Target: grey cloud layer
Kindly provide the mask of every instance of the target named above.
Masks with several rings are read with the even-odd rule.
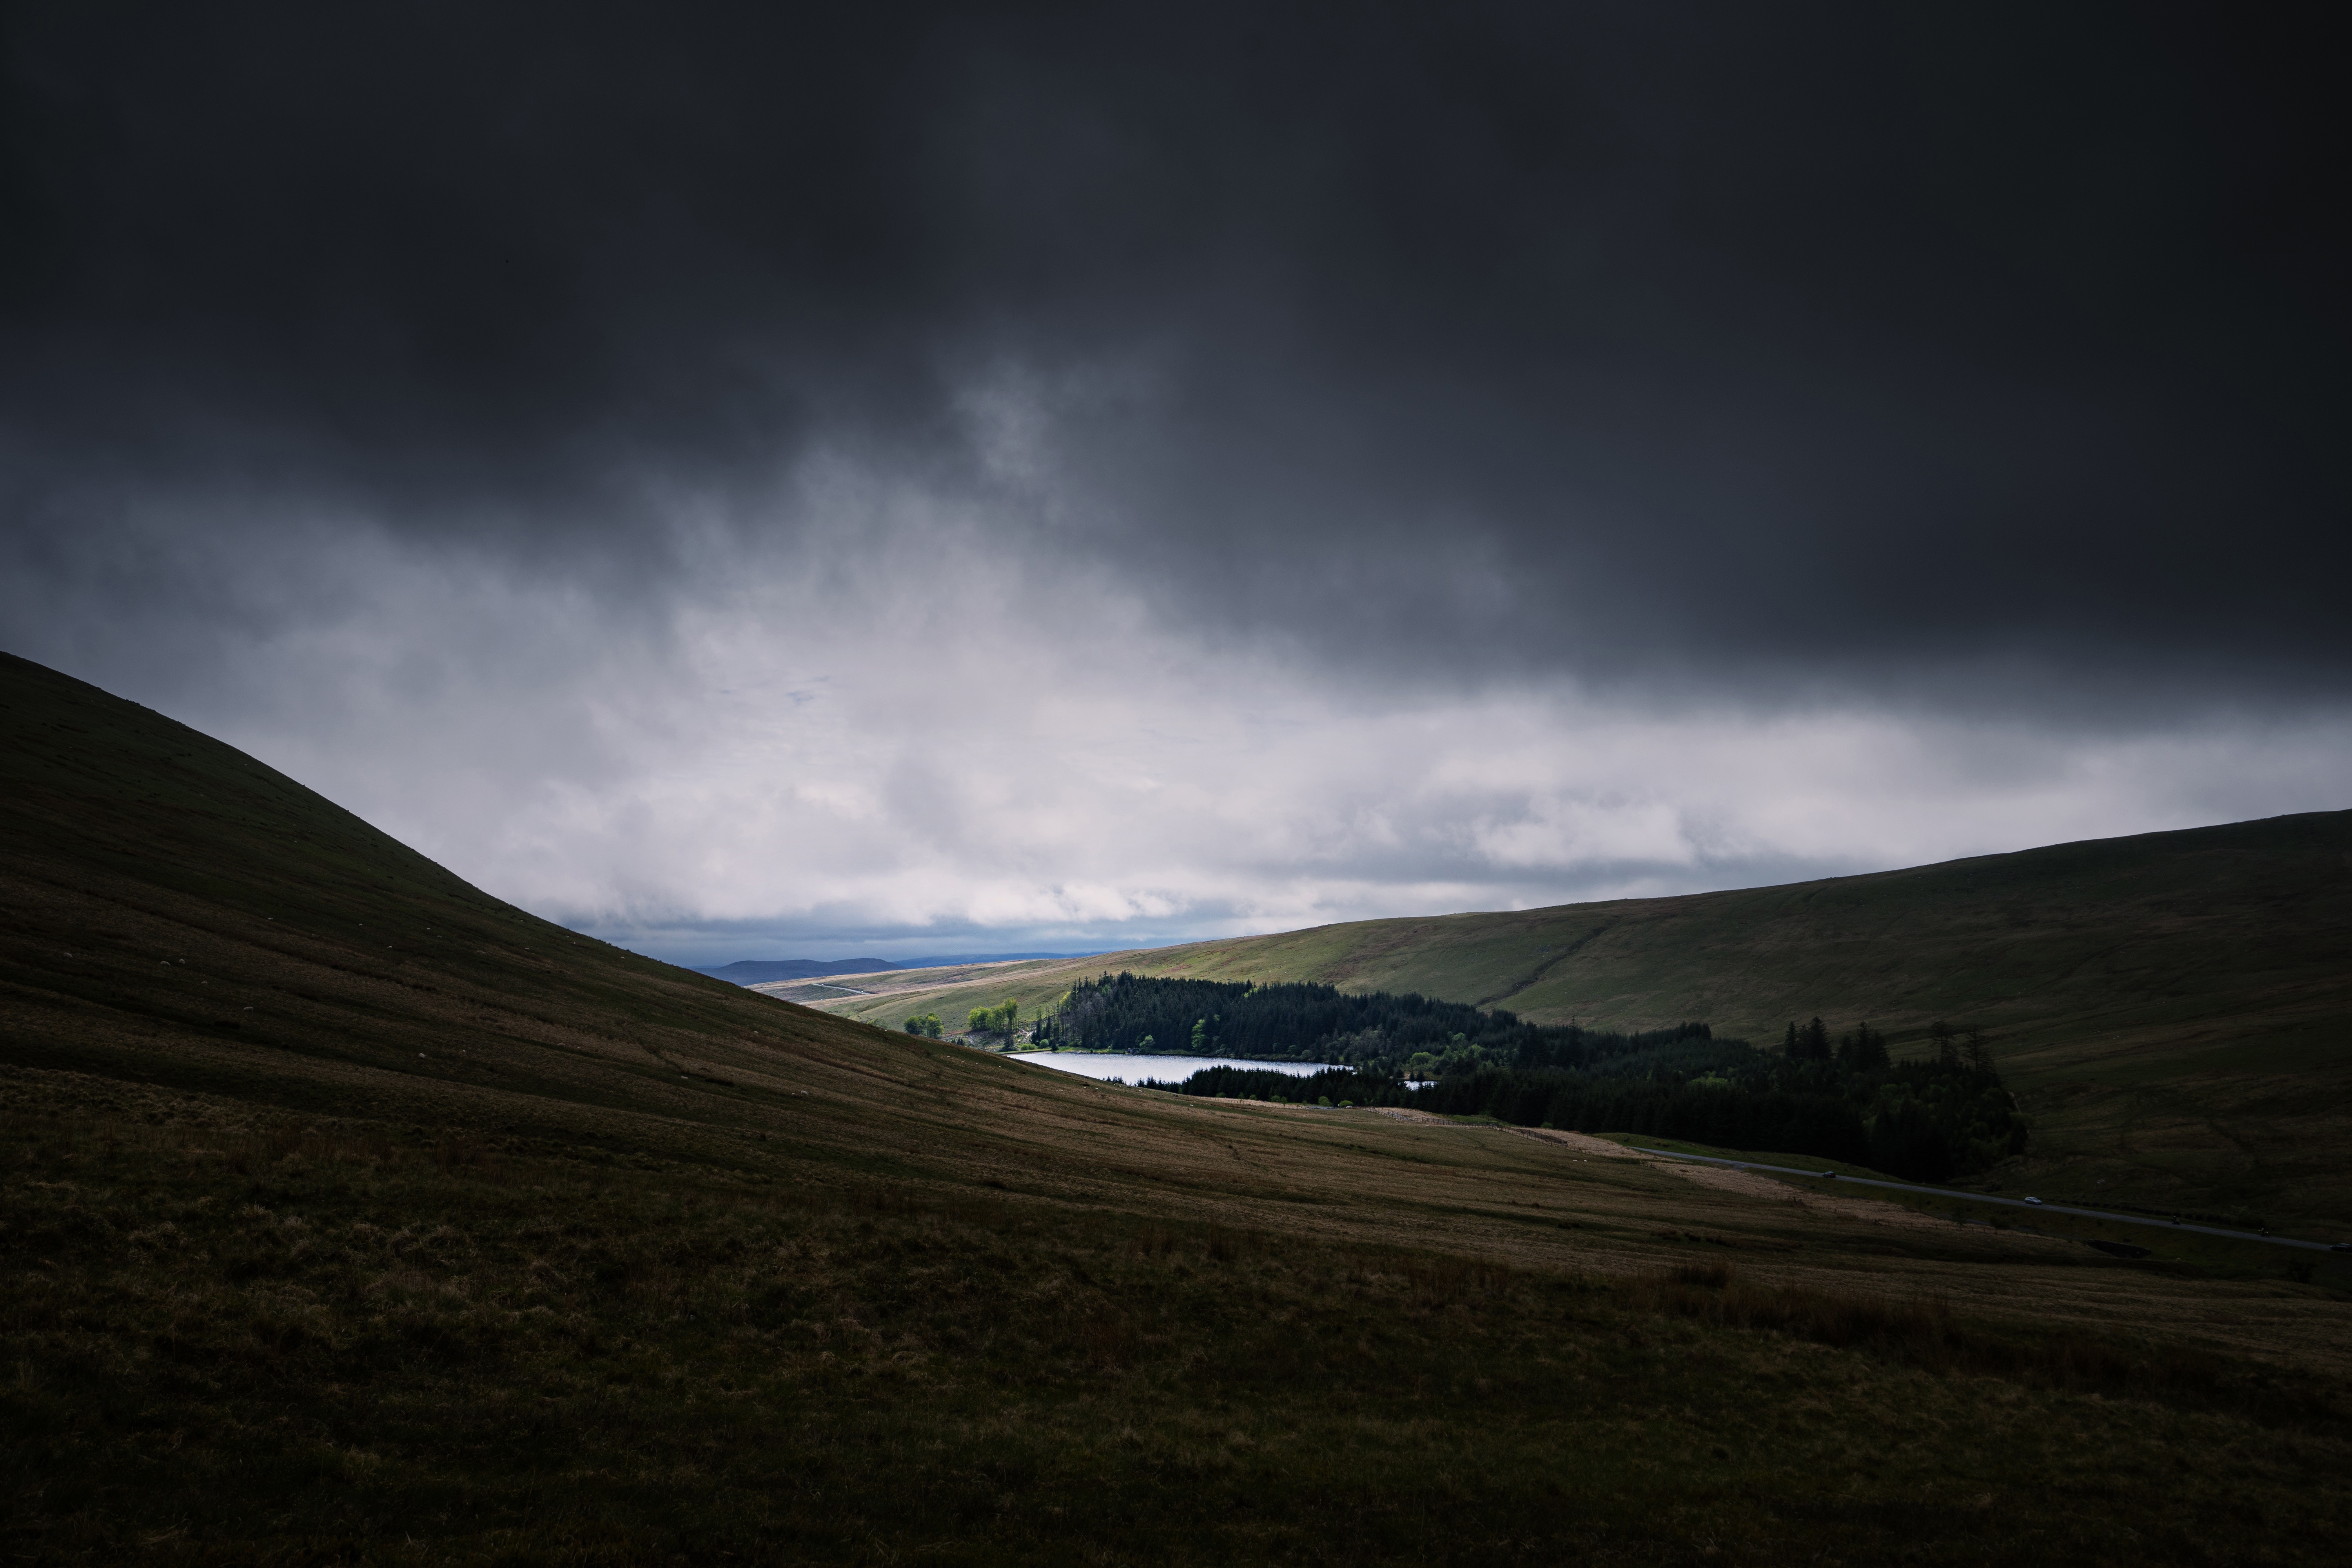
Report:
[[[2352,765],[2352,728],[2342,710],[2285,721],[2242,717],[2104,735],[2024,720],[1974,723],[1871,707],[1656,710],[1548,682],[1488,681],[1476,694],[1377,689],[1211,635],[1173,631],[1109,589],[1073,595],[1048,637],[1019,608],[1057,585],[940,503],[838,480],[807,499],[806,534],[840,548],[706,558],[660,616],[616,624],[563,579],[452,568],[446,550],[388,538],[307,563],[311,579],[336,586],[334,611],[216,649],[209,688],[173,706],[496,891],[554,916],[681,960],[933,951],[940,937],[991,934],[981,949],[1106,947],[1401,912],[1518,906],[1824,875],[2016,847],[2337,805]]]
[[[328,511],[581,575],[612,598],[678,572],[677,498],[747,531],[793,526],[762,499],[814,449],[840,450],[992,500],[1007,548],[1083,556],[1152,595],[1164,615],[1288,641],[1299,654],[1454,672],[1885,682],[2025,664],[2008,700],[2073,679],[2236,697],[2340,692],[2352,638],[2330,595],[2343,568],[2343,223],[2327,188],[2341,125],[2310,41],[2185,11],[1984,7],[1938,21],[1869,6],[1055,7],[415,7],[363,17],[309,6],[29,6],[11,25],[5,411],[11,531],[106,530],[139,501],[224,535],[223,503],[254,517]],[[972,398],[1025,384],[1050,464],[1010,472],[979,448]]]
[[[686,958],[1104,945],[1370,915],[1766,881],[2284,810],[2339,806],[2352,766],[2352,617],[2344,616],[2347,294],[2341,110],[2320,40],[2187,8],[1551,5],[1108,6],[79,5],[12,7],[0,147],[0,642],[226,734],[509,897]]]

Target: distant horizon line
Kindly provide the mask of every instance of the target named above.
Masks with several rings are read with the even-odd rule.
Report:
[[[1004,952],[927,955],[907,958],[884,958],[871,955],[842,959],[795,957],[733,960],[722,964],[683,964],[679,966],[715,975],[740,969],[807,965],[835,973],[876,973],[889,970],[909,970],[970,964],[1073,959],[1153,950],[1159,947],[1183,943],[1159,943],[1147,946],[1129,946],[1063,952],[1029,951]],[[869,970],[853,970],[844,966],[854,964],[872,965]]]

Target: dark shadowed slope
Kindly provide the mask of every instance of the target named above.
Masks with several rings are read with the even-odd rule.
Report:
[[[110,1084],[173,1091],[271,1113],[406,1129],[415,1139],[462,1136],[510,1151],[618,1159],[673,1156],[806,1186],[881,1180],[1073,1194],[1161,1211],[1203,1195],[1288,1203],[1303,1183],[1345,1192],[1357,1178],[1309,1167],[1276,1181],[1235,1166],[1227,1138],[1144,1097],[836,1018],[590,940],[502,903],[253,758],[157,714],[23,659],[5,658],[0,682],[0,1065],[97,1107],[124,1103]]]
[[[967,1183],[1018,1169],[1034,1184],[1083,1178],[1095,1191],[1118,1181],[1111,1141],[1094,1132],[1112,1095],[948,1045],[924,1044],[802,1008],[587,939],[502,903],[252,758],[173,721],[34,664],[9,657],[0,666],[0,1056],[6,1065],[232,1098],[248,1106],[594,1150],[676,1146],[721,1162],[751,1158],[824,1182],[883,1173]],[[1008,1129],[1034,1107],[1046,1123],[1068,1115],[1076,1140],[1050,1158],[1038,1153],[1039,1126]]]

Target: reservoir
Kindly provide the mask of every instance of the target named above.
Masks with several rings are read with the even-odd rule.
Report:
[[[1276,1071],[1298,1078],[1334,1068],[1334,1064],[1213,1058],[1061,1052],[1013,1053],[1009,1058],[1098,1079],[1119,1079],[1133,1085],[1147,1079],[1175,1084],[1209,1067]]]

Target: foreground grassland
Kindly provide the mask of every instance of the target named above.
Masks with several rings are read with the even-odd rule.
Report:
[[[1104,969],[1221,980],[1307,980],[1508,1008],[1536,1021],[1637,1028],[1704,1018],[1722,1035],[1771,1041],[1791,1017],[1874,1022],[1903,1053],[1924,1050],[1927,1026],[1938,1018],[1987,1028],[2003,1074],[2036,1126],[2033,1151],[2013,1177],[2066,1198],[2262,1213],[2303,1225],[2352,1222],[2352,811],[2072,845],[1795,886],[1499,913],[1369,921],[1093,959],[839,978],[873,996],[810,990],[789,994],[834,1013],[894,1026],[911,1012],[959,1023],[972,1006],[1014,996],[1031,1009]]]
[[[801,1559],[856,1562],[2335,1562],[2352,1513],[2352,1303],[2334,1274],[2299,1281],[2260,1253],[2116,1262],[2079,1245],[1786,1188],[1743,1188],[1592,1145],[1509,1130],[1195,1100],[1121,1089],[810,1012],[585,941],[493,900],[230,748],[16,660],[0,667],[0,1552],[28,1561],[544,1563]]]
[[[5,1413],[15,1461],[5,1544],[22,1556],[191,1561],[628,1561],[804,1555],[845,1562],[2334,1562],[2352,1514],[2339,1303],[2311,1289],[2213,1284],[2084,1262],[2055,1244],[1789,1221],[1627,1162],[1588,1160],[1499,1131],[1422,1131],[1466,1224],[1397,1216],[1392,1245],[1330,1239],[1330,1226],[1257,1228],[966,1185],[761,1181],[760,1172],[640,1154],[597,1162],[431,1131],[256,1123],[235,1103],[23,1072],[9,1075]]]

